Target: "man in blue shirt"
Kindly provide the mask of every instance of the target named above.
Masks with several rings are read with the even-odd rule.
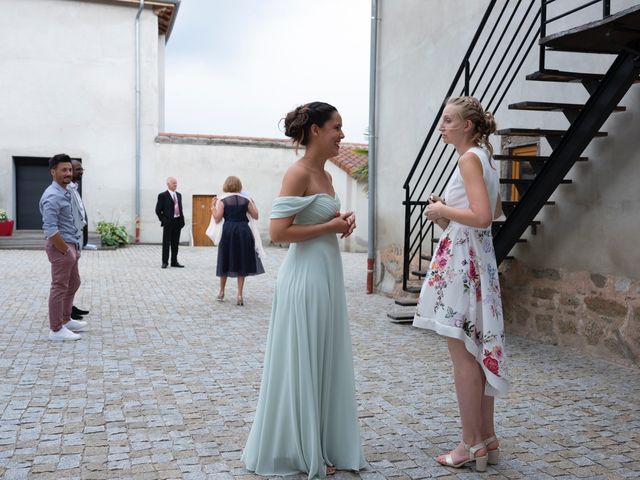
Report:
[[[65,154],[57,154],[48,161],[53,182],[44,192],[40,200],[40,209],[43,219],[43,229],[46,240],[45,249],[51,265],[52,278],[49,301],[50,340],[77,340],[81,338],[76,332],[82,330],[88,323],[70,318],[74,296],[80,285],[80,279],[78,268],[82,238],[83,219],[79,210],[71,199],[72,192],[66,188],[72,180],[72,166],[70,157]]]

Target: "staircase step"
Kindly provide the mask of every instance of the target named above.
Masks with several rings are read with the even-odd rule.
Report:
[[[392,323],[404,324],[405,323],[412,323],[414,318],[414,313],[387,313],[387,317],[390,318]]]
[[[417,306],[418,300],[419,299],[413,298],[398,298],[400,299],[395,299],[395,304],[401,306],[410,307]]]
[[[568,131],[564,130],[538,129],[522,128],[506,128],[506,129],[497,130],[496,134],[499,135],[519,136],[530,137],[560,137],[564,135]],[[597,132],[593,137],[603,137],[608,135],[607,132]]]
[[[503,208],[504,207],[513,207],[517,206],[520,202],[518,201],[502,201]],[[546,201],[545,204],[547,206],[554,205],[557,203],[554,201]]]
[[[430,261],[432,260],[432,255],[430,255],[423,254],[419,257],[423,260]]]
[[[541,223],[542,222],[538,220],[534,220],[530,222],[529,225],[534,226],[539,226]],[[494,221],[493,224],[496,225],[503,225],[505,222],[505,220],[500,220],[502,221]],[[526,239],[522,239],[522,238],[517,241],[520,243],[526,242]]]
[[[540,39],[539,44],[553,50],[575,52],[606,54],[618,54],[627,46],[633,46],[637,44],[640,31],[640,5],[636,5],[604,18],[564,31],[552,34]]]
[[[519,238],[516,243],[526,243],[528,239],[523,238]],[[538,226],[540,223],[540,221],[533,221],[528,225]],[[432,238],[432,243],[436,244],[439,242],[439,238]],[[501,224],[505,222],[503,221],[499,221],[501,222],[492,222],[495,224]],[[418,292],[420,292],[420,289],[418,289]]]
[[[579,111],[585,108],[583,104],[549,102],[533,101],[524,101],[511,104],[507,107],[511,110],[538,111],[559,112],[568,110]],[[626,107],[622,106],[616,106],[613,111],[618,112],[626,111]]]
[[[600,81],[604,76],[604,74],[574,72],[546,69],[544,70],[535,72],[526,76],[526,79],[532,81],[558,82],[569,83],[580,83],[583,81]],[[636,81],[640,83],[640,78]]]
[[[542,163],[546,162],[549,158],[548,156],[533,156],[511,155],[502,155],[496,154],[491,158],[498,161],[514,161],[527,162],[536,163],[534,162]],[[577,161],[587,161],[589,157],[579,157]]]
[[[516,179],[504,178],[500,178],[500,184],[519,185],[530,185],[533,181],[533,179]],[[559,183],[564,184],[571,184],[572,180],[568,179],[564,179]]]
[[[14,230],[13,235],[0,237],[0,249],[5,250],[44,250],[45,246],[44,234],[43,234],[42,230]],[[104,249],[106,248],[101,246],[101,239],[100,235],[94,232],[89,233],[88,243],[96,245],[100,249]]]
[[[415,270],[410,273],[413,273],[411,274],[420,278],[424,278],[428,272],[428,270]]]
[[[417,286],[410,286],[403,290],[409,293],[420,293],[421,291],[421,287]]]

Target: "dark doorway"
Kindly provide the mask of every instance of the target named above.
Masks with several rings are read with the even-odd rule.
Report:
[[[42,219],[39,208],[39,201],[44,191],[52,182],[52,178],[48,166],[49,157],[23,157],[13,156],[16,179],[16,229],[29,230],[42,230]],[[72,158],[74,160],[80,160],[82,159]],[[81,185],[79,189],[81,191]]]
[[[52,181],[52,178],[48,166],[48,158],[38,157],[13,157],[15,167],[16,183],[16,229],[29,229],[40,230],[42,227],[42,218],[39,209],[39,201],[43,192]]]

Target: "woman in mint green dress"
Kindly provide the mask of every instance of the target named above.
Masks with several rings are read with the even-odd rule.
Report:
[[[326,160],[338,154],[343,133],[341,117],[335,108],[323,102],[313,102],[296,108],[285,117],[285,133],[298,145],[306,146],[305,155],[290,167],[284,177],[280,195],[273,203],[270,225],[270,236],[273,241],[290,243],[289,251],[278,273],[266,348],[263,374],[255,418],[242,457],[247,469],[261,475],[285,475],[303,472],[310,478],[324,477],[338,470],[358,470],[364,466],[357,412],[351,343],[341,259],[336,235],[349,236],[355,227],[355,218],[352,212],[340,213],[340,204],[334,192],[330,175],[323,169]]]

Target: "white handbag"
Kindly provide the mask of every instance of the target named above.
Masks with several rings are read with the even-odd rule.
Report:
[[[216,246],[219,244],[221,237],[223,228],[224,218],[217,224],[212,214],[209,225],[206,230],[205,234],[209,237]]]

